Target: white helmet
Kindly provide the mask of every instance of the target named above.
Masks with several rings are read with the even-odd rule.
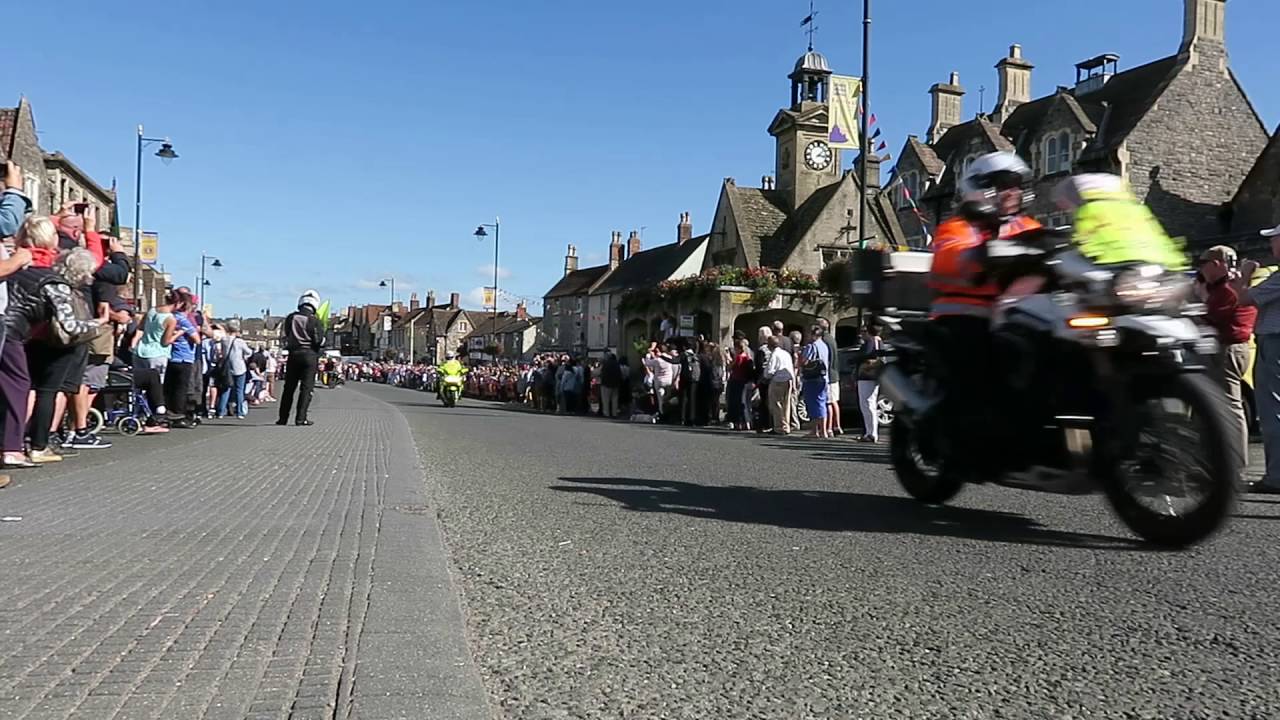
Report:
[[[959,183],[961,200],[970,210],[979,214],[996,216],[1000,213],[996,200],[999,191],[1019,187],[1024,189],[1022,207],[1029,205],[1035,197],[1029,186],[1033,178],[1032,170],[1019,156],[1011,152],[996,152],[979,157],[970,163]]]
[[[298,303],[298,307],[301,308],[308,305],[313,310],[318,310],[321,304],[320,298],[317,292],[314,290],[309,289],[304,292],[299,299]]]
[[[448,351],[447,353],[446,351],[446,359],[448,360],[452,360],[456,358],[456,353],[452,351]]]

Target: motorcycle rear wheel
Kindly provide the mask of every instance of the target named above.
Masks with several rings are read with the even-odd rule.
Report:
[[[965,479],[953,471],[948,473],[941,462],[931,463],[925,459],[919,447],[916,434],[917,430],[908,420],[905,413],[900,412],[895,415],[891,426],[890,447],[891,462],[900,484],[910,497],[927,504],[943,504],[955,497],[965,485]]]
[[[1226,405],[1220,388],[1204,375],[1174,375],[1139,389],[1136,401],[1144,405],[1138,443],[1128,455],[1104,462],[1103,487],[1114,511],[1132,531],[1150,543],[1171,548],[1185,547],[1204,540],[1220,528],[1233,509],[1237,490],[1238,462],[1230,446]],[[1175,500],[1195,499],[1185,508],[1175,508]]]

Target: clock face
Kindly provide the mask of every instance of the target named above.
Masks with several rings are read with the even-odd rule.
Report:
[[[824,170],[830,166],[833,158],[833,151],[827,143],[819,140],[816,140],[807,144],[804,155],[806,163],[811,169],[820,171]]]

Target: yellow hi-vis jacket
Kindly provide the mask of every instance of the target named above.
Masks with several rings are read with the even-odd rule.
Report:
[[[1091,190],[1080,193],[1085,203],[1077,210],[1074,219],[1074,239],[1082,254],[1099,264],[1141,262],[1158,264],[1171,271],[1185,270],[1189,266],[1181,241],[1170,238],[1146,205],[1142,203],[1129,191],[1107,191]]]
[[[439,366],[439,370],[441,375],[446,377],[450,376],[461,375],[465,373],[465,368],[459,361],[455,360],[448,360]]]

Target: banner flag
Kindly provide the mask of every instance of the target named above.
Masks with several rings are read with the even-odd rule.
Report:
[[[832,148],[859,148],[859,135],[855,118],[861,89],[861,79],[856,77],[832,75],[829,82],[830,92],[830,99],[828,111],[828,143]]]
[[[139,247],[139,259],[142,264],[153,265],[158,261],[158,233],[152,232],[142,231]]]
[[[490,287],[483,287],[483,300],[482,305],[487,308],[492,308],[495,304],[494,288]]]

